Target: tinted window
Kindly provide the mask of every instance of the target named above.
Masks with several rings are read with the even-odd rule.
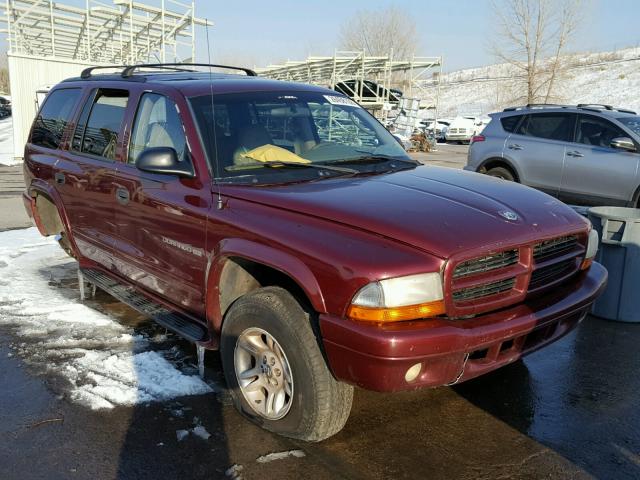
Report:
[[[517,133],[528,136],[563,141],[572,141],[575,116],[571,114],[559,113],[541,113],[527,115],[524,120],[518,128]]]
[[[140,153],[147,148],[158,147],[170,147],[176,150],[179,159],[183,159],[186,152],[186,141],[182,123],[174,102],[165,96],[151,93],[146,93],[141,97],[131,138],[128,161],[133,164]]]
[[[58,148],[62,139],[63,133],[74,111],[74,107],[80,95],[80,89],[60,89],[50,93],[34,122],[31,140],[32,144],[50,148]]]
[[[609,147],[612,140],[617,137],[624,137],[628,136],[619,128],[610,122],[599,117],[581,115],[578,122],[577,137],[576,141],[583,144],[602,147]]]
[[[95,99],[84,134],[82,142],[82,152],[114,160],[118,136],[122,123],[128,99],[128,91],[124,90],[106,89],[100,89],[96,95]]]
[[[506,132],[513,133],[520,120],[522,117],[522,115],[513,115],[515,116],[510,116],[501,118],[500,121],[501,123],[503,128]]]

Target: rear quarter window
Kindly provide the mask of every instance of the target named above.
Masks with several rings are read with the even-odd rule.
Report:
[[[43,106],[37,116],[34,122],[31,138],[31,143],[43,147],[57,149],[61,143],[64,131],[71,119],[81,92],[80,88],[72,88],[68,89],[60,89],[52,91],[47,97]]]
[[[500,120],[502,127],[505,131],[512,134],[515,130],[523,115],[515,115],[513,116],[509,116],[501,118]]]
[[[553,140],[569,142],[573,140],[573,134],[576,114],[568,113],[538,113],[527,115],[517,128],[516,133],[527,136]]]

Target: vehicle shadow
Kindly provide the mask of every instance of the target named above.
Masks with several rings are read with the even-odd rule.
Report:
[[[519,362],[454,388],[456,392],[475,405],[562,456],[597,478],[640,479],[640,415],[638,407],[640,356],[635,353],[640,342],[640,324],[636,325],[612,322],[589,316],[577,330],[568,336]]]

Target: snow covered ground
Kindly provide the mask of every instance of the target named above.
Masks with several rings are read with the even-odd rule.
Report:
[[[565,57],[571,66],[556,92],[557,98],[553,101],[570,104],[587,103],[610,104],[619,107],[640,111],[640,97],[636,94],[640,89],[640,48],[629,48],[613,52],[576,54]],[[443,118],[461,115],[474,115],[479,116],[502,109],[513,104],[513,72],[507,64],[497,64],[484,67],[462,70],[443,75],[440,89],[439,116]],[[434,98],[435,88],[427,83],[425,98]]]
[[[62,394],[75,402],[93,409],[112,408],[116,406],[165,400],[180,396],[204,394],[212,391],[212,387],[195,375],[182,372],[170,360],[175,352],[157,351],[154,347],[154,337],[135,332],[133,328],[80,302],[78,291],[68,287],[74,278],[75,261],[66,256],[53,239],[41,237],[35,228],[0,232],[0,327],[9,331],[14,339],[12,349],[37,371],[55,378]]]
[[[22,162],[14,158],[13,129],[12,118],[8,117],[0,120],[0,164],[5,165],[14,165]]]

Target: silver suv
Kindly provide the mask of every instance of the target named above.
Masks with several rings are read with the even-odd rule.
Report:
[[[473,138],[469,149],[466,170],[478,172],[521,183],[546,192],[568,203],[580,205],[613,205],[639,207],[640,183],[640,116],[629,110],[616,109],[607,105],[586,105],[568,106],[543,104],[508,108],[501,112],[490,115],[492,119],[482,133]]]

